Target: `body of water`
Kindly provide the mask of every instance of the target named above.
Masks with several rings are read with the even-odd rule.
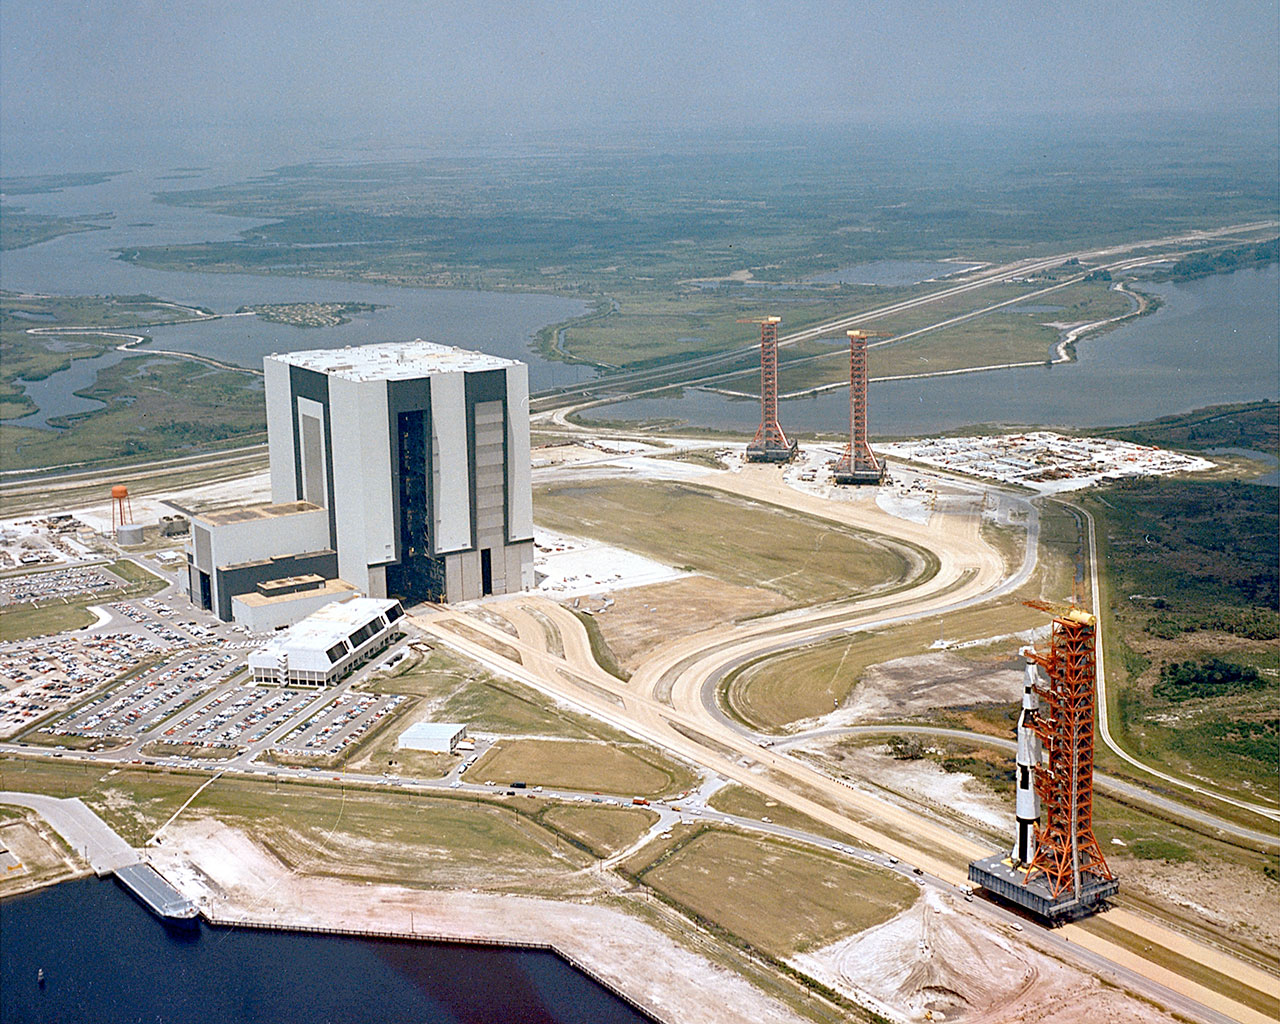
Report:
[[[7,290],[55,295],[150,295],[218,313],[230,313],[246,305],[305,302],[363,302],[383,307],[332,328],[301,328],[242,317],[145,329],[155,347],[189,352],[260,369],[263,355],[280,351],[336,347],[421,338],[528,362],[532,390],[579,382],[595,375],[594,368],[542,359],[529,345],[539,328],[579,316],[588,309],[584,302],[552,295],[392,287],[335,280],[261,275],[175,272],[147,269],[116,258],[116,249],[232,239],[257,221],[155,202],[152,195],[168,186],[203,187],[237,179],[203,175],[175,183],[156,173],[129,172],[104,183],[52,193],[13,197],[13,203],[31,212],[65,216],[107,214],[100,221],[106,230],[80,232],[4,253],[3,287]],[[39,393],[26,389],[33,400],[57,403],[59,409],[41,407],[46,416],[84,410],[70,395],[84,384],[83,374],[111,363],[87,360],[84,366],[47,379]]]
[[[650,1020],[549,952],[210,927],[202,924],[166,925],[148,912],[112,880],[85,879],[7,899],[0,906],[0,1024],[34,1024],[58,1021],[102,1024],[201,1021],[252,1024],[395,1024],[402,1021],[417,1024],[647,1024]],[[43,988],[37,984],[38,968],[47,975]]]
[[[1164,303],[1156,313],[1077,343],[1077,362],[962,375],[870,383],[868,400],[872,436],[918,436],[983,424],[1089,427],[1132,424],[1219,403],[1280,398],[1280,339],[1277,321],[1280,267],[1272,265],[1183,283],[1145,284],[1144,289],[1159,294]],[[687,389],[680,398],[639,399],[586,410],[583,417],[610,420],[678,419],[692,425],[752,433],[759,422],[759,403]],[[838,433],[848,430],[848,395],[841,390],[781,402],[779,417],[784,429]]]

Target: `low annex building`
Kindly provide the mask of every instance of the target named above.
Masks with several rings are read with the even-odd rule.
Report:
[[[410,726],[401,733],[397,739],[397,749],[405,749],[441,753],[454,753],[460,741],[467,737],[467,725],[459,723],[418,722]]]
[[[188,550],[188,593],[194,605],[213,612],[224,621],[233,620],[233,597],[255,591],[259,584],[288,577],[312,574],[328,579],[337,577],[337,555],[330,545],[327,514],[321,506],[302,501],[239,507],[191,515],[191,529]]]
[[[285,685],[322,686],[331,685],[387,646],[396,632],[396,623],[405,613],[396,599],[354,598],[346,601],[326,605],[249,655],[248,662],[254,683]]]

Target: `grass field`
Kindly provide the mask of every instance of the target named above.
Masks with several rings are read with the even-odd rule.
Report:
[[[643,883],[690,909],[698,917],[779,959],[819,947],[886,921],[916,901],[917,886],[888,872],[871,869],[830,855],[779,841],[757,839],[727,831],[705,830],[636,874]]]
[[[617,808],[594,805],[557,804],[547,807],[539,816],[539,820],[579,840],[588,846],[597,857],[606,858],[624,850],[638,840],[659,818],[654,812],[638,807]]]
[[[219,820],[245,829],[290,867],[312,874],[413,885],[486,887],[506,891],[536,891],[556,876],[588,863],[584,854],[556,841],[554,836],[528,819],[494,803],[362,790],[294,786],[240,785],[221,787],[217,782],[202,794],[193,812],[214,814]]]
[[[1103,574],[1103,609],[1113,733],[1135,755],[1184,775],[1212,779],[1215,785],[1241,795],[1274,801],[1280,774],[1280,615],[1275,611],[1280,582],[1280,520],[1273,489],[1240,484],[1155,480],[1114,485],[1081,498],[1096,517]],[[1156,694],[1155,686],[1166,663],[1205,662],[1211,658],[1258,669],[1265,685],[1258,690],[1177,701]],[[1099,761],[1111,768],[1110,756],[1103,751]]]
[[[590,484],[569,483],[540,487],[535,490],[536,521],[554,530],[591,537],[646,555],[664,563],[696,571],[738,585],[760,587],[777,592],[797,606],[846,598],[898,583],[911,574],[913,553],[892,542],[795,512],[686,485],[655,481],[642,483],[610,481]]]
[[[497,744],[471,768],[468,781],[492,781],[503,786],[514,780],[554,788],[590,791],[595,790],[652,797],[689,788],[696,780],[691,772],[655,751],[634,743],[623,745],[614,743],[531,739],[514,739]]]
[[[167,582],[128,559],[121,559],[108,566],[112,573],[122,578],[122,585],[116,589],[66,597],[41,603],[30,603],[7,606],[0,615],[0,641],[17,640],[82,628],[94,622],[96,617],[88,608],[101,603],[150,595],[165,587]]]
[[[1023,606],[1026,599],[1062,600],[1071,593],[1071,557],[1077,542],[1076,521],[1058,505],[1047,505],[1041,512],[1041,548],[1037,570],[1026,586],[1006,598],[939,617],[927,617],[917,621],[809,646],[752,662],[728,676],[722,690],[722,701],[731,713],[754,728],[768,732],[782,730],[794,722],[831,712],[838,703],[844,703],[868,667],[893,659],[926,653],[941,639],[954,642],[1013,634],[1046,624],[1044,613]],[[1022,641],[1010,637],[985,651],[1016,650]],[[1008,544],[1006,559],[1017,553]]]
[[[420,696],[430,704],[433,720],[467,722],[474,731],[505,735],[533,735],[574,739],[595,739],[620,743],[634,742],[629,737],[596,720],[561,706],[530,688],[511,680],[499,678],[449,653],[436,650],[424,661],[410,663],[394,674],[375,677],[367,686],[379,692],[402,693]]]
[[[707,803],[710,808],[726,813],[758,820],[767,816],[775,823],[856,846],[861,845],[845,833],[837,830],[802,813],[780,805],[753,790],[731,783],[716,791]]]
[[[352,787],[224,778],[209,785],[183,816],[210,815],[244,830],[292,868],[315,874],[425,886],[483,886],[501,891],[559,892],[565,875],[589,863],[587,855],[562,842],[527,816],[535,808],[509,808],[497,802]],[[124,769],[105,776],[101,766],[6,758],[0,760],[0,786],[26,791],[80,797],[131,844],[140,847],[207,778],[201,774]]]

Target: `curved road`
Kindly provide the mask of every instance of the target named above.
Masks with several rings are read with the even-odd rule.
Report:
[[[584,627],[565,607],[539,598],[519,598],[489,606],[512,622],[516,635],[453,608],[422,616],[415,621],[447,645],[729,779],[801,812],[868,845],[913,864],[950,885],[965,885],[967,863],[990,851],[968,837],[870,794],[860,792],[816,767],[731,728],[706,705],[718,679],[734,665],[770,650],[879,623],[903,620],[985,601],[1016,586],[1034,568],[1034,546],[1013,578],[1006,577],[1001,557],[980,538],[976,516],[936,514],[928,527],[892,518],[872,507],[834,502],[787,489],[786,505],[922,545],[938,554],[939,572],[915,588],[844,605],[786,613],[670,642],[655,652],[628,683],[607,674],[594,662]],[[1073,949],[1136,972],[1149,982],[1204,1007],[1214,1007],[1242,1020],[1265,1022],[1271,1018],[1130,951],[1143,945],[1162,947],[1265,994],[1275,989],[1276,979],[1270,973],[1119,907],[1106,914],[1106,926],[1130,935],[1120,946],[1088,923],[1063,926],[1058,933],[1070,938]],[[741,473],[717,475],[710,481],[747,496],[776,503],[781,496],[776,470],[750,466]],[[549,651],[548,624],[559,634],[564,656]],[[518,652],[518,662],[497,653],[499,644]]]

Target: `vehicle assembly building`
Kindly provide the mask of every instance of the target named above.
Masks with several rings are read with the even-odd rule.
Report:
[[[1054,616],[1048,651],[1026,650],[1027,670],[1017,734],[1016,837],[1011,851],[971,863],[968,878],[997,896],[1050,920],[1076,918],[1097,909],[1118,890],[1118,883],[1107,866],[1092,827],[1095,683],[1095,618],[1090,614],[1074,608]]]
[[[533,535],[526,366],[520,362],[421,341],[271,355],[264,362],[272,504],[193,516],[188,589],[193,601],[229,621],[234,597],[256,591],[284,606],[289,588],[261,586],[292,577],[340,578],[369,597],[396,597],[409,604],[427,601],[458,601],[518,591],[533,586]]]

